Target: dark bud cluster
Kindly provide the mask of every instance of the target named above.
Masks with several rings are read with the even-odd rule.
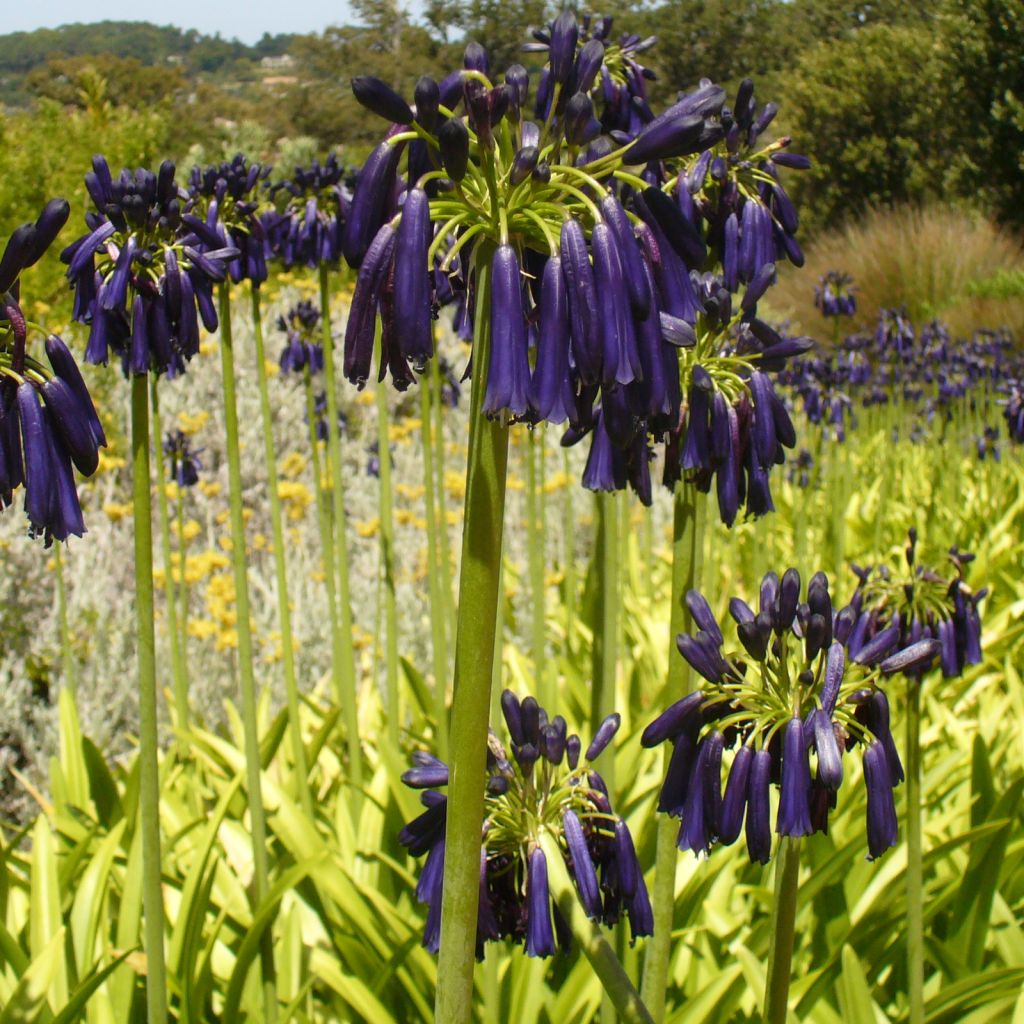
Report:
[[[1008,435],[1012,441],[1018,444],[1024,444],[1024,379],[1010,380],[1006,387],[1007,397],[1002,401],[1004,417]]]
[[[821,277],[819,283],[815,288],[815,305],[824,317],[852,317],[856,311],[856,300],[852,277],[844,272],[833,270]]]
[[[482,958],[485,942],[506,938],[524,945],[527,955],[546,957],[569,944],[569,929],[549,895],[549,865],[540,841],[542,832],[554,837],[586,914],[609,927],[628,916],[633,939],[653,933],[653,915],[644,878],[628,826],[612,809],[607,786],[593,764],[609,746],[619,726],[619,715],[608,715],[585,750],[578,735],[569,733],[563,716],[550,717],[532,696],[521,700],[506,689],[500,700],[509,738],[507,746],[490,734],[486,774],[480,781],[485,790],[485,818],[481,835],[480,890],[476,954]],[[421,790],[425,811],[403,828],[398,838],[413,857],[427,855],[416,891],[417,899],[428,906],[424,945],[435,953],[439,945],[447,799],[439,790],[449,782],[448,767],[425,751],[413,754],[413,766],[402,776],[406,785]]]
[[[769,572],[762,581],[757,612],[739,597],[729,604],[737,640],[729,643],[703,595],[691,590],[685,597],[696,632],[678,636],[678,649],[702,681],[697,689],[672,705],[646,728],[641,743],[649,748],[670,740],[673,748],[657,809],[680,818],[679,847],[707,854],[714,843],[731,844],[744,832],[750,860],[766,864],[771,855],[772,833],[797,837],[828,830],[828,817],[844,779],[844,755],[861,746],[868,799],[867,835],[870,860],[897,842],[893,788],[904,776],[890,727],[888,698],[878,684],[883,676],[932,659],[939,643],[929,639],[902,649],[899,629],[882,630],[853,656],[850,644],[858,613],[853,606],[834,610],[825,574],[815,573],[803,594],[799,573],[791,568],[781,577]],[[773,824],[771,788],[778,792]]]
[[[68,266],[67,275],[75,291],[74,318],[91,326],[85,361],[106,366],[111,350],[120,358],[125,375],[142,375],[149,372],[178,374],[199,350],[200,322],[211,332],[218,326],[213,286],[227,277],[229,264],[240,253],[202,220],[185,221],[189,197],[176,183],[174,163],[165,160],[157,173],[143,169],[124,171],[114,180],[104,158],[96,155],[85,183],[95,208],[86,214],[88,231],[64,250],[60,256]]]
[[[315,159],[309,167],[296,167],[291,177],[271,186],[270,191],[277,208],[265,214],[263,220],[269,250],[280,259],[285,267],[302,266],[315,268],[321,265],[336,266],[342,255],[344,233],[350,205],[349,172],[332,152],[323,163]]]
[[[48,548],[54,539],[62,542],[72,535],[80,536],[86,532],[72,468],[88,477],[98,469],[100,448],[108,442],[77,363],[62,339],[52,334],[45,338],[46,365],[32,355],[28,345],[30,329],[18,299],[20,274],[40,259],[68,219],[69,206],[64,199],[55,199],[48,202],[36,221],[20,225],[7,240],[0,263],[0,510],[11,505],[18,488],[24,488],[24,506],[32,536],[42,536]]]
[[[202,463],[199,457],[202,449],[192,449],[188,436],[181,430],[167,431],[163,443],[163,452],[169,464],[169,477],[181,488],[194,487],[199,481],[199,472],[202,468]]]
[[[324,361],[323,350],[316,333],[321,319],[319,308],[307,299],[294,304],[285,314],[279,316],[277,322],[278,329],[286,334],[287,340],[279,358],[280,369],[284,373],[304,374],[307,368],[312,375],[323,371]]]
[[[184,222],[196,231],[206,249],[236,248],[239,254],[227,264],[231,279],[237,283],[245,279],[258,286],[267,279],[266,251],[267,245],[265,225],[260,216],[259,189],[270,173],[270,167],[250,162],[242,154],[238,154],[230,161],[202,168],[194,166],[190,176],[188,190],[190,199]]]
[[[891,660],[889,669],[920,678],[929,670],[937,654],[944,678],[960,677],[967,666],[982,663],[982,627],[979,605],[988,592],[987,588],[972,591],[965,579],[965,569],[975,556],[952,547],[948,556],[949,567],[943,571],[921,563],[917,557],[917,531],[911,528],[905,553],[906,571],[894,570],[886,565],[853,568],[859,581],[850,605],[858,613],[848,643],[854,657],[883,633],[894,630],[898,631],[900,647],[911,651],[927,641],[935,646],[933,657],[927,660],[913,659],[906,664]]]

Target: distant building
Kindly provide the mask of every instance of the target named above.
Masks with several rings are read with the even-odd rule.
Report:
[[[286,71],[292,69],[295,63],[294,59],[289,53],[277,56],[265,56],[261,59],[260,64],[261,68],[267,71]]]

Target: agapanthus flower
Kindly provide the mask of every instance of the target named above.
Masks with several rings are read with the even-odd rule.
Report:
[[[1024,443],[1024,380],[1011,380],[1006,387],[1007,397],[1001,401],[1003,408],[1003,416],[1006,422],[1008,436],[1014,442],[1019,444]]]
[[[328,442],[328,413],[326,392],[319,392],[314,397],[314,406],[315,428],[317,440],[324,443]],[[343,436],[348,426],[348,416],[346,412],[339,408],[338,413],[338,436]]]
[[[201,234],[183,221],[189,195],[176,184],[174,163],[165,160],[157,173],[142,169],[124,171],[114,180],[104,158],[96,155],[85,183],[96,209],[85,214],[89,231],[62,251],[61,257],[68,265],[67,275],[75,291],[74,318],[91,326],[85,361],[106,366],[111,349],[121,360],[124,374],[179,373],[199,349],[199,322],[209,331],[217,329],[217,313],[212,286],[227,277],[229,263],[240,254],[234,246],[221,244],[220,236],[205,227]]]
[[[342,256],[344,234],[351,198],[348,183],[349,173],[332,151],[323,163],[315,159],[309,167],[296,167],[292,176],[272,185],[270,190],[278,208],[277,213],[267,217],[264,222],[268,230],[268,245],[273,254],[280,258],[285,267],[300,266],[315,268],[322,264],[336,265]]]
[[[267,279],[265,224],[260,215],[259,188],[270,173],[270,167],[249,162],[244,155],[238,154],[230,161],[201,168],[194,165],[190,176],[188,189],[190,200],[183,221],[196,232],[206,248],[219,249],[233,246],[239,254],[227,264],[232,281],[248,280],[257,285]]]
[[[199,455],[203,449],[193,449],[187,435],[181,430],[167,431],[163,443],[163,452],[169,463],[169,478],[182,488],[195,486],[199,480],[199,471],[203,468]]]
[[[852,277],[844,272],[832,270],[820,278],[819,283],[815,288],[815,305],[825,318],[840,317],[852,317],[856,311],[856,298],[854,292]]]
[[[549,866],[540,843],[545,832],[557,841],[586,915],[610,927],[627,915],[633,939],[653,933],[653,916],[646,886],[628,826],[612,809],[607,787],[594,763],[609,746],[620,724],[617,713],[607,716],[584,751],[579,735],[569,733],[563,716],[551,718],[532,696],[521,701],[508,689],[502,694],[501,704],[509,738],[507,746],[492,732],[489,739],[486,773],[480,779],[485,791],[485,815],[481,835],[480,894],[477,934],[477,956],[482,957],[485,942],[507,938],[524,945],[528,955],[546,957],[569,944],[568,928],[549,895]],[[402,829],[398,839],[415,858],[427,855],[415,894],[428,907],[424,945],[434,953],[438,951],[447,801],[439,789],[449,783],[448,767],[425,751],[417,751],[402,781],[421,791],[425,811]]]
[[[851,652],[855,654],[881,631],[898,627],[901,646],[910,646],[924,640],[938,640],[937,654],[944,677],[959,677],[968,665],[980,664],[982,657],[982,630],[979,606],[988,589],[971,590],[965,579],[965,568],[975,557],[954,547],[948,553],[948,566],[944,569],[922,564],[917,557],[917,530],[911,527],[905,552],[906,570],[902,572],[883,565],[853,568],[860,581],[850,605],[858,614],[850,639]],[[916,662],[906,673],[921,675],[930,667],[930,662]]]
[[[569,423],[574,438],[600,422],[591,443],[619,449],[613,460],[596,451],[588,478],[601,488],[634,480],[628,472],[597,473],[598,467],[628,462],[642,496],[651,440],[678,437],[695,361],[686,354],[696,347],[716,362],[705,373],[738,416],[732,445],[719,444],[700,474],[699,485],[708,489],[720,465],[728,466],[721,504],[730,523],[744,500],[753,515],[771,509],[766,477],[791,432],[774,426],[773,404],[763,378],[803,347],[782,339],[756,316],[756,304],[774,278],[774,259],[793,257],[791,204],[775,219],[781,191],[774,168],[804,160],[788,158],[788,139],[755,148],[771,117],[756,110],[747,86],[741,118],[728,111],[724,90],[708,81],[655,117],[641,91],[647,75],[634,58],[653,41],[629,37],[610,43],[610,19],[580,22],[567,10],[535,38],[549,56],[530,121],[530,75],[521,64],[492,77],[485,52],[475,45],[467,49],[463,69],[438,82],[421,78],[411,105],[381,80],[362,78],[352,84],[358,100],[392,124],[359,173],[346,232],[346,256],[359,270],[345,341],[345,376],[360,387],[370,378],[378,313],[382,338],[378,380],[390,373],[396,388],[407,388],[432,354],[430,318],[454,293],[462,297],[461,324],[475,324],[481,260],[490,268],[488,296],[491,347],[483,407],[486,415],[505,421]],[[745,269],[732,283],[702,276],[727,213],[758,221],[736,230]],[[626,95],[632,111],[623,122],[612,109]],[[708,157],[704,179],[693,168],[702,153]],[[750,423],[758,427],[756,451],[746,435]],[[743,283],[742,301],[730,296]],[[678,465],[678,445],[668,453]]]
[[[40,259],[68,219],[69,207],[64,199],[54,199],[47,204],[37,220],[20,226],[7,240],[0,263],[0,509],[13,504],[15,490],[23,486],[25,494],[24,506],[32,536],[42,536],[47,547],[72,535],[81,536],[85,528],[72,467],[88,477],[97,470],[99,459],[98,448],[106,445],[105,434],[87,388],[72,353],[57,335],[45,337],[46,366],[32,354],[28,344],[29,326],[18,300],[20,274]]]
[[[891,731],[888,698],[881,684],[885,677],[934,657],[939,641],[922,640],[901,649],[899,629],[892,626],[852,653],[851,636],[858,616],[853,606],[834,612],[825,574],[815,573],[802,596],[800,575],[792,568],[781,577],[770,571],[762,581],[757,612],[740,598],[732,598],[728,609],[736,625],[736,640],[729,643],[703,595],[693,590],[685,596],[696,630],[677,637],[679,651],[702,680],[693,692],[680,698],[648,726],[641,739],[646,748],[671,740],[673,748],[657,809],[680,818],[679,847],[706,854],[715,843],[732,844],[744,830],[750,859],[766,864],[772,847],[771,787],[779,789],[773,826],[776,834],[794,837],[825,831],[845,776],[844,757],[858,745],[862,748],[868,800],[867,831],[869,860],[897,842],[892,789],[904,776]]]
[[[282,372],[303,374],[307,368],[313,375],[323,371],[324,356],[321,342],[317,333],[321,315],[319,309],[310,301],[302,300],[278,317],[277,324],[278,329],[286,334],[287,339],[279,358],[279,364]]]

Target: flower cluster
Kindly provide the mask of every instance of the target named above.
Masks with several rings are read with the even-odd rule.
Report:
[[[47,204],[36,221],[19,226],[8,239],[0,263],[0,509],[12,504],[16,489],[24,486],[24,506],[31,534],[43,536],[46,546],[72,535],[80,536],[86,532],[72,468],[89,477],[97,470],[99,461],[98,448],[107,444],[104,431],[78,367],[69,349],[56,334],[45,337],[46,366],[28,352],[28,331],[37,327],[27,323],[18,300],[20,274],[42,256],[68,219],[69,207],[64,199],[54,199]]]
[[[859,619],[854,606],[835,613],[824,573],[811,578],[802,601],[800,574],[790,568],[782,577],[770,572],[762,580],[758,612],[738,597],[729,602],[740,646],[727,646],[722,630],[703,595],[691,590],[685,598],[698,632],[677,637],[679,651],[703,680],[699,688],[672,705],[645,729],[641,743],[650,748],[670,739],[673,749],[657,808],[680,818],[679,847],[706,854],[714,843],[732,844],[744,829],[750,860],[767,863],[772,845],[770,786],[780,789],[774,831],[793,838],[825,830],[844,777],[843,755],[860,743],[867,794],[868,859],[877,858],[898,839],[893,790],[904,774],[890,729],[888,699],[878,681],[891,673],[913,670],[933,657],[939,642],[925,639],[901,649],[899,627],[888,627],[851,653],[851,640]],[[724,796],[721,786],[725,752],[733,751]]]
[[[824,317],[852,317],[856,311],[856,298],[854,292],[852,277],[844,272],[833,270],[822,276],[815,290],[815,305]]]
[[[278,205],[278,210],[267,214],[265,220],[268,246],[271,252],[280,258],[285,267],[300,266],[315,268],[322,264],[336,265],[342,255],[345,226],[350,203],[350,194],[346,183],[347,171],[332,152],[322,164],[316,158],[308,168],[296,167],[292,177],[272,185],[270,190]]]
[[[278,317],[277,324],[278,329],[286,334],[287,340],[279,358],[280,369],[285,373],[304,373],[307,367],[313,375],[323,371],[324,357],[322,346],[316,336],[316,332],[321,316],[319,309],[310,301],[302,300]]]
[[[198,474],[202,467],[202,463],[198,456],[203,449],[192,449],[187,435],[182,430],[168,431],[163,441],[163,449],[165,456],[169,461],[169,477],[181,488],[196,486],[199,480]]]
[[[194,165],[189,180],[189,208],[183,219],[186,225],[194,230],[206,249],[236,248],[239,254],[228,262],[228,268],[232,281],[248,280],[257,285],[267,279],[265,226],[259,214],[258,186],[269,176],[270,168],[256,163],[250,164],[242,154],[237,154],[231,161],[202,168]]]
[[[610,18],[579,23],[565,11],[537,39],[549,58],[537,86],[534,121],[527,119],[531,75],[519,64],[493,79],[482,47],[467,47],[463,69],[442,80],[419,79],[412,105],[377,78],[354,79],[356,99],[392,124],[358,175],[345,232],[345,256],[359,272],[345,339],[344,375],[361,387],[370,374],[378,312],[383,330],[378,379],[388,374],[404,390],[433,354],[431,319],[456,294],[465,298],[465,318],[475,323],[483,278],[491,333],[483,411],[493,418],[571,425],[566,444],[593,433],[585,485],[596,490],[617,490],[629,483],[649,501],[651,440],[667,439],[668,483],[685,471],[706,491],[717,477],[723,518],[731,523],[743,503],[755,515],[772,508],[766,475],[791,442],[792,428],[767,376],[810,344],[783,338],[756,317],[756,304],[774,279],[776,259],[803,260],[795,241],[796,215],[778,178],[778,168],[807,166],[806,158],[789,153],[787,138],[764,144],[760,137],[775,116],[775,105],[757,106],[750,80],[742,82],[731,109],[724,90],[708,81],[655,117],[642,92],[647,75],[634,58],[653,41],[628,37],[610,44]]]
[[[964,579],[965,566],[975,559],[973,554],[952,548],[948,556],[950,568],[944,572],[917,562],[917,530],[911,527],[905,552],[907,568],[905,573],[893,572],[885,565],[862,568],[853,566],[860,582],[850,604],[859,614],[849,642],[851,653],[855,654],[881,631],[897,626],[902,646],[907,646],[923,639],[937,639],[941,669],[946,678],[959,677],[967,665],[978,664],[982,661],[980,603],[987,593],[987,587],[973,592]],[[930,665],[926,661],[914,667],[922,675]]]
[[[1007,389],[1008,397],[1002,401],[1004,418],[1006,422],[1008,434],[1011,440],[1017,443],[1024,443],[1024,380],[1011,380],[1008,384]]]
[[[106,366],[111,350],[121,358],[124,374],[180,373],[199,348],[199,321],[211,332],[218,326],[212,286],[226,278],[228,265],[240,254],[236,247],[222,244],[220,236],[197,218],[186,224],[188,196],[175,182],[175,165],[165,160],[156,174],[145,169],[125,170],[114,180],[104,157],[96,156],[85,181],[96,210],[86,213],[88,231],[60,254],[75,292],[74,318],[91,326],[85,361]],[[204,224],[202,235],[193,227]]]
[[[485,818],[481,837],[480,892],[477,932],[477,954],[482,957],[485,941],[507,938],[524,943],[528,956],[547,956],[568,943],[568,929],[550,898],[547,861],[539,840],[545,831],[557,840],[584,910],[590,918],[611,926],[627,915],[633,938],[652,934],[653,916],[644,879],[628,827],[612,810],[605,782],[592,764],[608,746],[620,725],[617,713],[604,720],[584,752],[579,736],[569,733],[561,715],[549,720],[545,710],[529,695],[521,701],[507,689],[500,700],[511,744],[506,748],[492,732],[489,741],[485,787]],[[402,781],[421,790],[425,812],[404,827],[398,838],[414,857],[427,856],[415,894],[428,908],[424,945],[436,953],[439,944],[447,798],[437,790],[448,783],[448,767],[426,752],[417,752]]]

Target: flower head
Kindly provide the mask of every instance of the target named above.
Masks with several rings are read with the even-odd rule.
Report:
[[[287,267],[298,266],[317,267],[323,264],[336,265],[342,255],[343,237],[350,204],[350,193],[347,181],[349,173],[332,151],[323,163],[315,159],[309,167],[296,167],[291,177],[274,184],[270,191],[277,204],[277,212],[266,218],[269,248]]]
[[[901,648],[898,628],[878,633],[873,644],[852,652],[851,636],[857,615],[853,606],[834,612],[825,574],[815,574],[802,596],[800,574],[791,568],[781,577],[769,572],[762,581],[758,611],[736,597],[729,605],[738,643],[728,643],[706,600],[695,590],[685,596],[696,631],[676,638],[680,653],[702,679],[698,689],[677,701],[647,727],[641,741],[647,748],[671,740],[673,751],[659,798],[658,809],[681,818],[679,846],[707,854],[714,843],[732,844],[744,829],[750,859],[766,863],[771,854],[771,785],[779,790],[774,832],[795,837],[828,830],[828,818],[844,779],[844,755],[862,744],[869,795],[869,857],[874,858],[896,841],[895,829],[878,828],[879,807],[892,802],[891,788],[904,776],[890,728],[888,699],[879,682],[902,660],[934,655],[938,641],[923,641],[924,648]],[[722,796],[722,776],[726,751],[733,751]]]
[[[310,301],[302,300],[278,317],[277,324],[278,329],[287,334],[287,340],[279,358],[279,364],[282,371],[303,374],[307,367],[312,374],[322,372],[324,364],[323,349],[316,332],[321,318],[320,310]]]
[[[228,264],[240,254],[212,227],[195,216],[186,224],[188,194],[175,183],[175,165],[166,160],[156,173],[143,169],[124,171],[114,180],[104,158],[96,155],[85,183],[96,209],[85,214],[89,230],[60,254],[75,292],[74,318],[91,326],[85,361],[106,365],[111,350],[121,358],[124,374],[179,373],[199,350],[199,321],[211,332],[218,326],[212,285],[227,278]]]
[[[633,937],[652,934],[653,918],[645,883],[630,833],[624,821],[612,811],[606,784],[592,764],[604,753],[618,729],[619,715],[608,715],[584,752],[579,736],[569,733],[563,717],[550,718],[531,696],[521,700],[506,689],[500,699],[510,742],[506,745],[490,734],[486,775],[480,780],[485,789],[485,818],[481,835],[481,883],[477,939],[477,954],[482,957],[484,941],[508,938],[524,944],[528,956],[549,956],[568,941],[556,909],[553,915],[548,883],[550,868],[539,842],[544,831],[557,840],[587,916],[612,927],[624,914],[629,917]],[[423,750],[413,755],[413,767],[402,776],[406,785],[423,790],[424,812],[404,827],[398,838],[413,856],[427,855],[416,897],[429,906],[424,945],[437,952],[447,798],[437,790],[448,783],[448,767]]]
[[[192,449],[188,436],[181,430],[167,431],[163,443],[163,449],[165,456],[169,461],[170,478],[181,488],[192,487],[199,482],[199,472],[202,468],[202,463],[198,456],[203,449]]]
[[[844,272],[832,270],[821,277],[818,285],[815,289],[815,305],[824,317],[852,317],[856,310],[856,300],[852,277]]]

